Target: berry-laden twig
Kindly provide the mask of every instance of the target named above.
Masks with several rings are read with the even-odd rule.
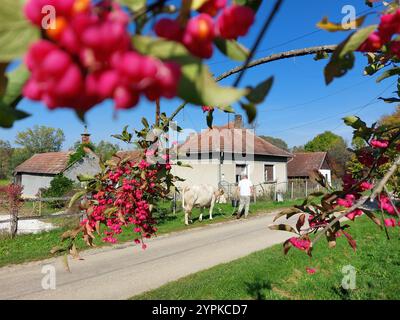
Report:
[[[312,247],[333,225],[348,214],[364,205],[369,199],[374,200],[378,194],[382,192],[385,186],[389,179],[393,176],[397,169],[400,165],[400,155],[395,160],[390,168],[384,176],[379,182],[374,189],[370,196],[364,196],[359,199],[353,206],[349,208],[334,219],[327,225],[324,229],[317,233],[316,237],[312,240]]]

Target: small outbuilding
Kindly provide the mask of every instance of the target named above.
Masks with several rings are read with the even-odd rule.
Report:
[[[86,155],[76,162],[70,163],[70,155],[74,152],[70,151],[54,152],[36,154],[18,166],[14,171],[14,182],[24,187],[23,192],[23,197],[28,198],[32,198],[37,196],[40,189],[49,187],[52,180],[57,175],[61,174],[73,181],[78,182],[77,175],[94,175],[101,171],[99,161],[99,159],[97,155],[89,149],[85,147]],[[90,134],[84,133],[82,136],[82,143],[88,143]]]
[[[288,180],[295,179],[309,180],[312,176],[314,170],[318,170],[326,179],[326,180],[330,185],[332,182],[332,170],[329,161],[327,152],[305,152],[303,153],[294,153],[292,158],[288,162],[287,169],[288,167]]]

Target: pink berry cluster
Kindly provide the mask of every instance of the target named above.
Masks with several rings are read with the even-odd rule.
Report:
[[[294,237],[293,237],[289,239],[289,242],[296,248],[303,251],[307,251],[310,247],[311,246],[311,242],[309,239],[305,239]]]
[[[365,169],[370,170],[375,167],[377,169],[386,164],[390,161],[390,157],[385,153],[388,151],[391,144],[389,138],[375,137],[369,141],[369,146],[362,148],[356,152],[357,159]],[[348,172],[343,177],[343,191],[345,194],[344,198],[340,198],[336,201],[337,205],[347,208],[351,208],[362,195],[363,192],[373,189],[374,187],[373,183],[365,179],[358,179],[354,173]],[[390,200],[386,194],[380,194],[378,204],[379,208],[381,208],[387,213],[391,215],[395,215],[395,209],[391,203]],[[350,220],[354,220],[358,216],[362,215],[363,211],[359,209],[357,209],[346,215]],[[368,180],[372,180],[370,176]]]
[[[144,238],[150,238],[158,229],[155,227],[156,221],[152,216],[150,201],[153,201],[166,194],[166,190],[160,180],[160,176],[161,172],[168,175],[171,169],[170,163],[162,164],[150,164],[145,159],[137,162],[131,161],[124,163],[122,162],[113,169],[110,169],[99,179],[102,184],[101,190],[94,192],[91,204],[87,210],[88,218],[82,222],[85,232],[91,234],[97,229],[100,224],[105,225],[103,241],[111,243],[117,243],[116,236],[124,231],[122,227],[132,225],[135,236],[134,241],[145,249],[146,245],[143,242]]]
[[[400,58],[400,41],[393,36],[400,34],[400,9],[397,9],[395,12],[383,15],[381,17],[380,23],[377,30],[371,34],[369,36],[365,42],[360,46],[358,50],[362,52],[375,52],[381,49],[383,45],[387,44],[392,54]]]
[[[255,12],[250,8],[246,6],[234,5],[227,6],[227,0],[208,0],[198,9],[199,14],[191,18],[184,24],[177,20],[166,18],[160,19],[155,25],[154,30],[157,35],[164,38],[182,43],[192,54],[201,58],[210,58],[213,53],[213,42],[215,38],[234,39],[246,35],[249,29],[254,22],[255,18]]]
[[[385,226],[388,227],[393,227],[400,226],[400,221],[398,222],[393,218],[386,218],[388,219],[384,219]]]
[[[43,5],[52,5],[56,11],[57,17],[52,27],[43,31],[43,38],[31,46],[26,56],[26,63],[31,75],[23,90],[24,96],[33,100],[42,101],[51,109],[59,107],[69,107],[83,112],[106,99],[114,99],[116,109],[125,109],[133,107],[138,103],[141,95],[145,95],[149,100],[153,101],[162,97],[173,98],[176,94],[178,84],[180,77],[180,68],[177,64],[170,62],[165,63],[154,58],[138,54],[132,47],[129,34],[127,30],[130,19],[129,15],[114,1],[101,1],[95,4],[88,0],[28,0],[24,8],[25,15],[34,25],[41,27],[43,16],[42,11]]]

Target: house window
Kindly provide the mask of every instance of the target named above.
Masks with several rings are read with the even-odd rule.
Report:
[[[235,173],[236,178],[236,182],[237,184],[240,180],[241,175],[243,174],[247,174],[247,165],[245,164],[236,164],[236,175]]]
[[[270,182],[275,181],[274,170],[274,165],[265,164],[264,167],[264,181],[266,182]]]

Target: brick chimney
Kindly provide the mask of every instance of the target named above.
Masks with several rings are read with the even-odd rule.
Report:
[[[242,115],[240,115],[236,114],[234,118],[234,128],[237,129],[241,129],[243,128],[243,124]]]
[[[89,134],[87,130],[87,126],[85,124],[85,129],[84,133],[81,134],[81,143],[84,144],[89,144],[90,142],[90,138],[91,134]]]

